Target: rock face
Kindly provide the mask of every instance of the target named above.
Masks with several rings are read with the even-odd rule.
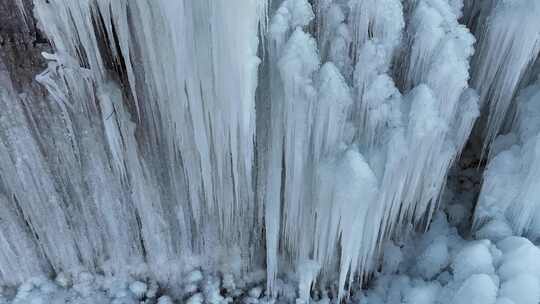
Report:
[[[26,87],[31,87],[32,92],[41,94],[45,94],[45,90],[35,82],[34,77],[46,67],[46,64],[40,53],[50,49],[49,43],[38,29],[32,16],[32,4],[31,0],[20,0],[20,2],[24,7],[24,15],[19,4],[19,0],[5,0],[0,2],[0,57],[6,66],[16,89],[20,92]]]

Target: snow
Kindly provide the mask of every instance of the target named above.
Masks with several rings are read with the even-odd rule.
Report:
[[[427,304],[434,303],[436,299],[440,286],[435,283],[431,283],[433,284],[428,284],[420,286],[413,287],[407,291],[404,297],[403,303]]]
[[[456,294],[452,301],[454,303],[458,303],[471,304],[475,303],[486,304],[494,304],[496,300],[497,294],[497,287],[493,281],[488,275],[484,274],[476,274],[471,276],[463,282],[462,286],[458,289]]]
[[[488,239],[492,241],[498,241],[512,235],[513,232],[512,229],[506,221],[504,220],[493,219],[483,225],[480,229],[475,232],[476,237]]]
[[[453,273],[456,280],[463,280],[474,274],[491,274],[495,273],[491,254],[488,247],[490,242],[482,242],[480,243],[472,244],[467,246],[457,253],[455,260],[452,266]]]
[[[540,282],[537,277],[527,274],[523,274],[515,277],[505,282],[501,285],[500,296],[508,299],[514,303],[531,304],[540,302]]]
[[[449,254],[447,244],[447,240],[442,238],[440,239],[436,239],[433,243],[429,244],[425,250],[421,253],[420,258],[416,266],[416,272],[423,276],[427,280],[431,279],[447,267],[449,263]],[[456,270],[453,266],[454,271],[454,275],[456,275]]]
[[[360,295],[355,296],[360,302],[377,303],[492,303],[535,303],[540,286],[538,282],[537,257],[533,257],[540,253],[540,249],[525,238],[510,236],[494,244],[486,239],[466,240],[457,234],[455,228],[449,225],[443,213],[439,213],[434,218],[435,224],[424,234],[418,233],[405,240],[401,250],[402,259],[396,270],[392,273],[384,270],[375,274],[374,282]],[[424,251],[435,252],[429,247],[442,242],[447,249],[448,266],[442,266],[437,272],[432,269],[418,266],[429,264],[426,260],[426,254],[417,255],[418,248],[428,244]]]
[[[540,274],[540,266],[535,261],[540,257],[540,253],[538,252],[538,248],[527,240],[523,238],[510,237],[500,242],[499,248],[503,251],[504,255],[501,260],[501,264],[498,270],[502,279],[508,280],[520,274],[530,274],[538,277]]]

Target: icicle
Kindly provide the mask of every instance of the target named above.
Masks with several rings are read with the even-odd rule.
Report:
[[[353,27],[353,51],[355,52],[369,39],[382,44],[390,56],[387,58],[389,63],[393,52],[400,42],[403,28],[404,27],[403,12],[401,1],[391,0],[349,0],[350,14],[350,23]]]
[[[394,190],[397,195],[403,191],[403,203],[394,200],[389,210],[396,210],[397,204],[402,204],[398,222],[411,219],[416,223],[425,216],[429,219],[438,201],[449,167],[460,152],[477,115],[476,107],[473,99],[463,95],[467,88],[469,59],[473,52],[472,47],[474,39],[467,29],[457,23],[457,10],[446,1],[426,0],[417,3],[412,9],[410,21],[408,25],[408,42],[410,51],[403,65],[405,69],[401,85],[404,89],[414,88],[408,98],[410,103],[407,142],[413,150],[408,151],[407,161],[410,165],[405,171],[405,183]],[[424,123],[431,123],[430,133],[423,135],[415,130],[419,119]],[[396,223],[393,219],[396,211],[390,211],[389,223]],[[464,114],[459,113],[464,107],[471,111]],[[419,108],[415,108],[417,103],[428,102]],[[417,144],[426,139],[430,144]],[[448,128],[455,125],[460,127],[456,129]]]
[[[317,210],[317,217],[318,247],[315,252],[319,255],[320,263],[327,263],[339,253],[336,247],[337,243],[341,249],[339,272],[339,300],[345,295],[345,283],[351,284],[356,272],[356,261],[364,259],[371,248],[365,243],[367,226],[378,225],[378,218],[374,217],[370,218],[370,210],[376,201],[378,193],[378,183],[376,178],[369,166],[358,152],[349,150],[338,159],[331,159],[321,164],[321,168],[317,171],[318,181],[317,187],[319,200]]]
[[[287,43],[278,64],[283,85],[284,119],[284,152],[285,172],[283,206],[283,243],[292,250],[293,256],[300,258],[307,255],[308,250],[303,243],[309,243],[302,238],[302,232],[296,227],[306,224],[305,219],[309,213],[309,207],[307,203],[308,187],[304,187],[308,169],[309,143],[311,131],[314,103],[316,99],[316,94],[312,79],[313,75],[319,67],[319,59],[314,39],[299,29],[296,29]]]
[[[312,260],[306,260],[298,263],[298,269],[296,270],[299,275],[299,288],[298,293],[299,295],[296,303],[301,304],[306,304],[310,302],[310,292],[314,281],[320,269],[320,265]]]
[[[439,102],[434,95],[434,92],[424,85],[420,85],[411,91],[407,97],[410,105],[409,116],[409,123],[407,129],[407,140],[409,147],[407,164],[411,167],[406,169],[405,189],[402,216],[409,217],[417,221],[422,217],[427,210],[429,204],[435,204],[442,187],[446,173],[450,165],[451,159],[448,155],[453,152],[445,145],[444,136],[449,124],[441,117],[441,113],[438,107]]]
[[[299,29],[307,25],[314,17],[312,8],[307,1],[285,0],[272,18],[269,28],[270,49],[269,53],[271,66],[279,63],[280,68],[270,70],[271,129],[268,144],[267,168],[263,190],[265,212],[266,246],[267,288],[272,295],[276,295],[275,282],[278,272],[278,249],[280,237],[281,215],[281,196],[283,180],[281,175],[290,176],[282,166],[284,162],[289,170],[294,170],[290,161],[281,157],[288,157],[295,147],[290,146],[292,138],[286,139],[293,134],[295,123],[304,128],[303,132],[308,132],[305,128],[309,126],[309,121],[305,120],[309,115],[303,112],[314,97],[314,90],[311,86],[311,78],[318,65],[318,56],[316,49],[315,41]],[[291,113],[286,112],[296,108],[297,110],[296,115],[304,116],[304,120],[300,120]],[[295,108],[294,99],[298,93],[306,96],[299,95],[301,104]],[[297,166],[301,169],[303,159],[297,159]],[[287,47],[288,49],[288,57],[281,58]],[[302,182],[302,176],[296,176],[296,182]],[[289,220],[296,225],[297,217]],[[300,133],[297,135],[307,137],[307,133]],[[297,191],[296,196],[302,189],[291,189],[293,191]],[[289,96],[285,95],[287,84]],[[291,37],[293,30],[296,38]],[[289,68],[288,63],[294,65]],[[299,84],[304,86],[295,88]],[[286,196],[290,199],[290,193]],[[296,228],[292,225],[291,230]],[[307,55],[306,60],[302,59]]]
[[[343,150],[351,140],[349,128],[346,121],[351,103],[350,91],[338,69],[331,63],[326,63],[320,70],[318,87],[320,91],[315,109],[316,114],[313,123],[313,165],[315,169],[312,189],[316,192],[313,196],[314,204],[314,210],[316,219],[314,225],[316,232],[313,241],[314,255],[317,262],[325,273],[329,273],[337,260],[337,252],[334,251],[337,245],[338,231],[337,223],[332,215],[334,180],[330,177],[331,171],[326,171],[326,166],[334,168],[333,163],[337,155],[341,155]],[[333,165],[326,165],[330,161]]]

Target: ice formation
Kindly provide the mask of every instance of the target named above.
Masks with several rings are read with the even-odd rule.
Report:
[[[540,84],[533,83],[539,67],[540,35],[538,0],[505,1],[439,0],[226,0],[33,0],[33,16],[53,50],[41,53],[48,67],[34,78],[48,93],[20,92],[0,55],[0,283],[21,284],[12,303],[24,302],[43,295],[58,301],[91,293],[98,299],[128,304],[147,299],[165,304],[180,296],[188,303],[226,303],[243,297],[247,304],[279,297],[307,304],[315,293],[334,287],[336,301],[351,297],[372,276],[391,293],[385,295],[376,288],[359,296],[377,303],[433,303],[445,296],[455,303],[538,303],[540,274],[504,259],[513,256],[536,258],[538,248],[510,234],[540,237]],[[451,167],[456,163],[472,133],[489,149],[488,164],[476,210],[458,203],[446,206],[449,220],[461,229],[473,215],[476,238],[488,238],[466,244],[439,214],[435,219]],[[431,225],[431,230],[403,249],[393,243]],[[26,22],[32,18],[25,0],[13,0]],[[158,298],[156,285],[182,287]],[[517,287],[536,291],[523,299]],[[399,272],[406,270],[415,278],[399,277]],[[420,252],[417,262],[411,255],[414,248]],[[55,274],[56,282],[40,276]],[[76,295],[65,293],[68,285]],[[322,304],[328,295],[318,295]],[[290,282],[297,284],[290,293]]]

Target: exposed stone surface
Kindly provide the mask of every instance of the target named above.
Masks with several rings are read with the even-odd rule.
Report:
[[[39,94],[45,94],[44,90],[34,79],[35,75],[40,72],[45,68],[46,64],[40,53],[50,49],[50,45],[37,28],[34,20],[25,17],[17,5],[17,0],[2,0],[0,3],[0,56],[9,71],[10,75],[15,87],[19,92],[24,91],[21,89],[29,86],[31,90],[25,89],[25,93],[29,91]],[[31,0],[23,0],[25,8],[26,16],[32,16],[32,4]]]

